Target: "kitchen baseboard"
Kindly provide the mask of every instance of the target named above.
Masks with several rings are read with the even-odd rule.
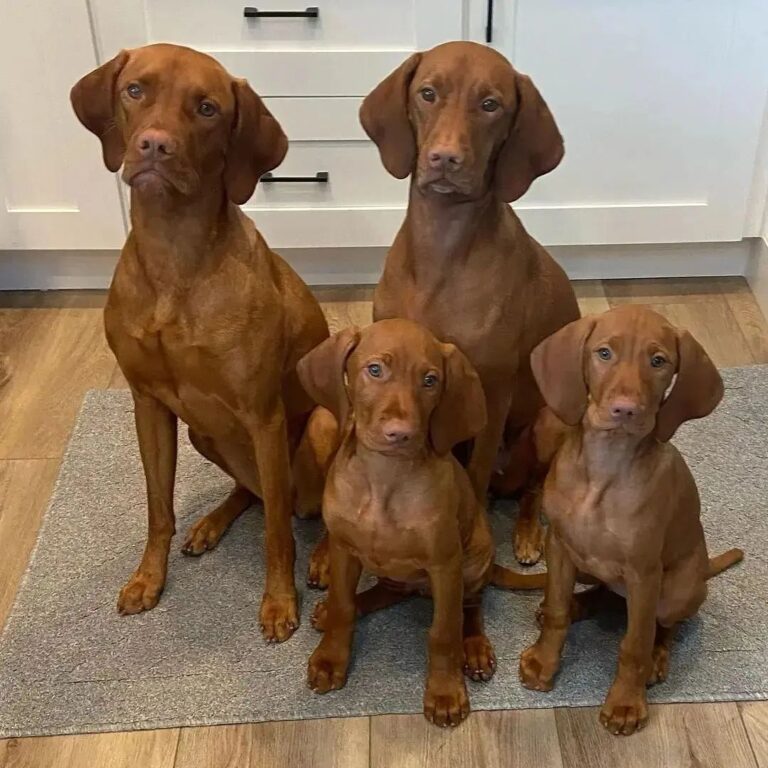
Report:
[[[762,238],[751,238],[736,242],[640,245],[556,246],[548,249],[572,279],[600,279],[719,276],[746,275],[756,293],[764,291],[763,311],[768,303],[768,246]],[[119,251],[100,251],[0,251],[0,290],[100,289],[109,285]],[[319,248],[286,250],[281,253],[309,285],[340,285],[373,284],[378,280],[386,253],[386,248]]]

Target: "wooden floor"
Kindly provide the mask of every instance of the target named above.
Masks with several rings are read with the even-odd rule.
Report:
[[[768,702],[653,706],[648,729],[630,738],[610,737],[598,723],[595,709],[474,712],[458,730],[447,732],[428,725],[421,715],[341,719],[0,741],[0,768],[260,768],[267,765],[282,768],[416,768],[420,766],[562,768],[682,768],[768,768]],[[125,386],[102,334],[101,311],[103,293],[67,293],[38,294],[0,293],[0,381],[7,366],[10,377],[0,388],[0,627],[4,624],[35,538],[83,394],[87,389]],[[584,312],[597,312],[627,301],[650,304],[675,323],[692,331],[720,367],[768,362],[768,326],[742,278],[647,281],[586,282],[575,285]],[[322,289],[318,291],[334,329],[349,323],[367,324],[370,314],[370,289]]]

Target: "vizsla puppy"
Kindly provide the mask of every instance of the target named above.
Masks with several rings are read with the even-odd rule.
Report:
[[[543,585],[543,575],[517,575],[494,566],[494,546],[484,508],[480,505],[464,469],[450,452],[454,445],[477,434],[485,424],[485,400],[479,378],[463,354],[452,344],[440,344],[424,327],[407,320],[386,320],[360,331],[348,328],[327,340],[300,361],[297,370],[306,391],[338,417],[343,439],[329,472],[323,499],[323,515],[329,532],[330,588],[326,606],[321,605],[316,619],[326,633],[309,661],[308,683],[319,694],[342,687],[346,679],[356,612],[364,613],[392,604],[415,592],[433,595],[434,617],[429,643],[429,669],[423,706],[427,719],[441,726],[458,725],[470,711],[462,670],[475,679],[489,680],[495,670],[495,656],[483,629],[480,592],[492,580],[510,588],[533,588]],[[381,578],[376,586],[354,599],[363,566]]]
[[[468,470],[475,490],[483,501],[498,454],[515,457],[504,485],[507,491],[522,482],[530,487],[523,495],[514,543],[518,561],[532,564],[539,559],[543,540],[535,494],[530,488],[535,462],[531,428],[542,402],[530,370],[529,353],[544,338],[579,316],[576,300],[564,272],[527,232],[508,204],[520,198],[536,178],[553,170],[564,156],[563,141],[548,107],[529,78],[515,71],[505,58],[488,47],[469,42],[452,42],[410,57],[364,100],[359,116],[366,132],[378,146],[384,167],[397,178],[412,177],[406,218],[390,250],[374,298],[374,320],[401,316],[423,323],[441,340],[453,342],[462,350],[479,373],[487,400],[488,423],[475,440]]]
[[[131,187],[131,231],[117,267],[105,311],[106,335],[133,393],[138,440],[147,481],[149,524],[148,543],[139,567],[120,592],[119,611],[128,615],[155,607],[165,582],[170,541],[175,531],[173,498],[178,418],[187,423],[193,446],[235,479],[235,489],[226,501],[192,528],[183,552],[196,555],[214,547],[233,520],[258,496],[265,507],[267,577],[261,609],[261,625],[266,639],[279,642],[290,636],[299,622],[293,568],[291,460],[313,405],[299,384],[294,364],[329,334],[321,309],[299,277],[268,246],[238,206],[249,199],[260,176],[282,162],[288,142],[277,122],[245,81],[232,78],[214,59],[189,49],[170,45],[155,45],[123,52],[76,83],[70,98],[81,123],[101,139],[106,167],[115,172],[123,165],[122,179]]]
[[[547,540],[548,579],[538,642],[521,654],[520,677],[526,688],[551,690],[570,622],[593,597],[589,592],[572,599],[576,578],[601,584],[627,599],[628,629],[621,646],[617,675],[599,717],[604,726],[613,734],[630,734],[647,724],[646,686],[666,679],[672,630],[677,623],[694,615],[706,597],[708,579],[743,558],[736,548],[709,560],[700,518],[700,502],[695,482],[681,454],[668,442],[682,422],[708,415],[722,398],[723,386],[718,372],[702,348],[688,332],[677,330],[649,308],[626,306],[572,323],[537,346],[531,358],[534,373],[549,408],[566,424],[545,485],[543,506],[550,523]]]

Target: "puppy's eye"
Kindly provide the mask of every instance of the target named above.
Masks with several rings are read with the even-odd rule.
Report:
[[[663,367],[666,362],[666,358],[658,354],[651,357],[651,365],[655,368],[659,368]]]
[[[432,388],[438,383],[438,379],[436,375],[430,373],[425,376],[423,381],[423,385],[427,388]]]
[[[434,89],[428,87],[424,87],[419,92],[423,100],[429,103],[433,103],[436,99],[436,93]]]
[[[370,376],[374,378],[380,378],[382,374],[382,366],[378,363],[372,363],[367,366],[367,370]]]
[[[143,90],[138,83],[132,83],[127,86],[126,91],[131,98],[136,99],[140,98],[143,94]]]
[[[602,347],[597,350],[597,354],[600,359],[606,361],[610,360],[612,357],[612,353],[610,349],[606,347]]]
[[[490,98],[483,101],[481,105],[482,109],[487,112],[495,112],[500,106],[499,102],[494,99]]]
[[[202,101],[198,108],[198,113],[206,117],[211,117],[217,114],[217,108],[212,102],[208,101]]]

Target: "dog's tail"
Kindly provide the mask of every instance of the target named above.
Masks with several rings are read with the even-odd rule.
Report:
[[[501,589],[516,590],[526,590],[543,589],[546,585],[547,576],[546,572],[542,573],[522,573],[516,572],[497,564],[493,564],[491,572],[490,584]]]
[[[741,549],[733,548],[715,557],[710,558],[709,565],[708,578],[711,578],[721,573],[736,564],[742,561],[744,553]]]

